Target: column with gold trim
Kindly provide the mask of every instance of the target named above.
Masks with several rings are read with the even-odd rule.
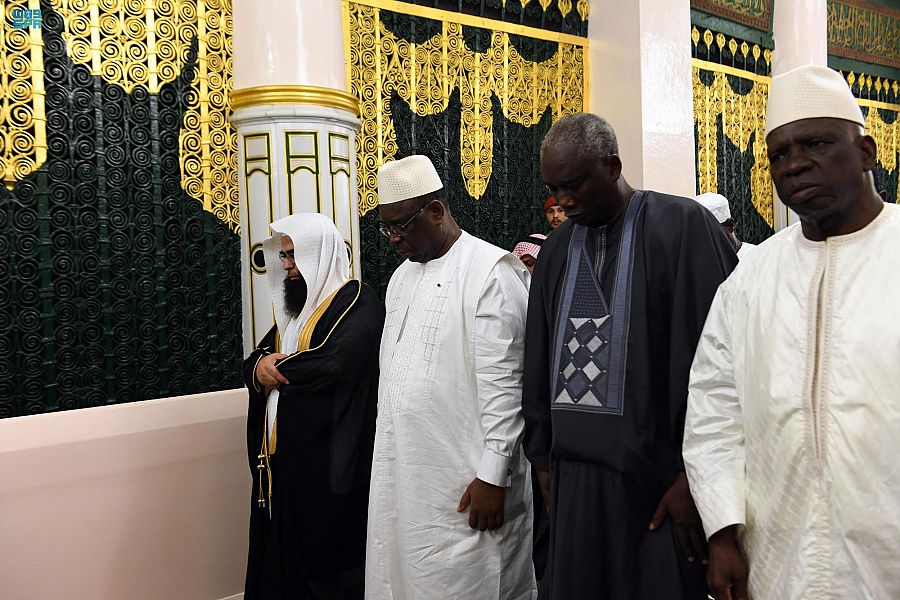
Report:
[[[331,0],[234,0],[234,89],[231,95],[232,119],[238,133],[238,178],[242,248],[243,313],[244,349],[248,353],[274,323],[270,293],[265,278],[266,268],[282,268],[264,263],[261,244],[270,234],[269,223],[288,215],[301,212],[318,212],[332,219],[346,242],[354,276],[359,277],[360,241],[356,183],[355,135],[360,128],[358,99],[347,93],[340,4]]]

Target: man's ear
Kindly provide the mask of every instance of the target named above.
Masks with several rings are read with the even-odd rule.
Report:
[[[864,170],[871,170],[875,167],[877,160],[877,145],[874,139],[868,135],[859,137],[856,144],[861,154]]]
[[[607,157],[606,162],[606,166],[608,170],[610,176],[614,181],[618,180],[621,175],[622,167],[622,163],[620,157],[614,154]]]
[[[446,212],[446,208],[442,202],[438,200],[432,200],[425,212],[434,224],[440,224],[443,222]]]

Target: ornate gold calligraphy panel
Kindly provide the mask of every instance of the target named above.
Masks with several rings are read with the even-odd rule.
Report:
[[[890,8],[856,0],[829,0],[828,5],[828,22],[827,29],[829,52],[832,54],[897,68],[900,68],[900,10]]]

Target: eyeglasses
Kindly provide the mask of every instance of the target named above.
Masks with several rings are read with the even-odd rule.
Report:
[[[278,257],[281,262],[284,263],[288,260],[293,263],[296,264],[294,253],[294,250],[290,250],[286,252],[281,250],[278,254]]]
[[[401,225],[389,225],[382,222],[379,226],[379,230],[382,235],[387,238],[394,236],[402,237],[406,235],[408,229],[412,224],[425,210],[432,202],[428,202],[414,215],[411,218]]]

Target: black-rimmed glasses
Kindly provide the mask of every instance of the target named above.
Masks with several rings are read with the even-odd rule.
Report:
[[[394,236],[402,237],[406,235],[407,229],[425,210],[430,205],[429,201],[414,215],[411,218],[401,225],[388,225],[382,222],[379,226],[379,230],[382,235],[387,238]]]

